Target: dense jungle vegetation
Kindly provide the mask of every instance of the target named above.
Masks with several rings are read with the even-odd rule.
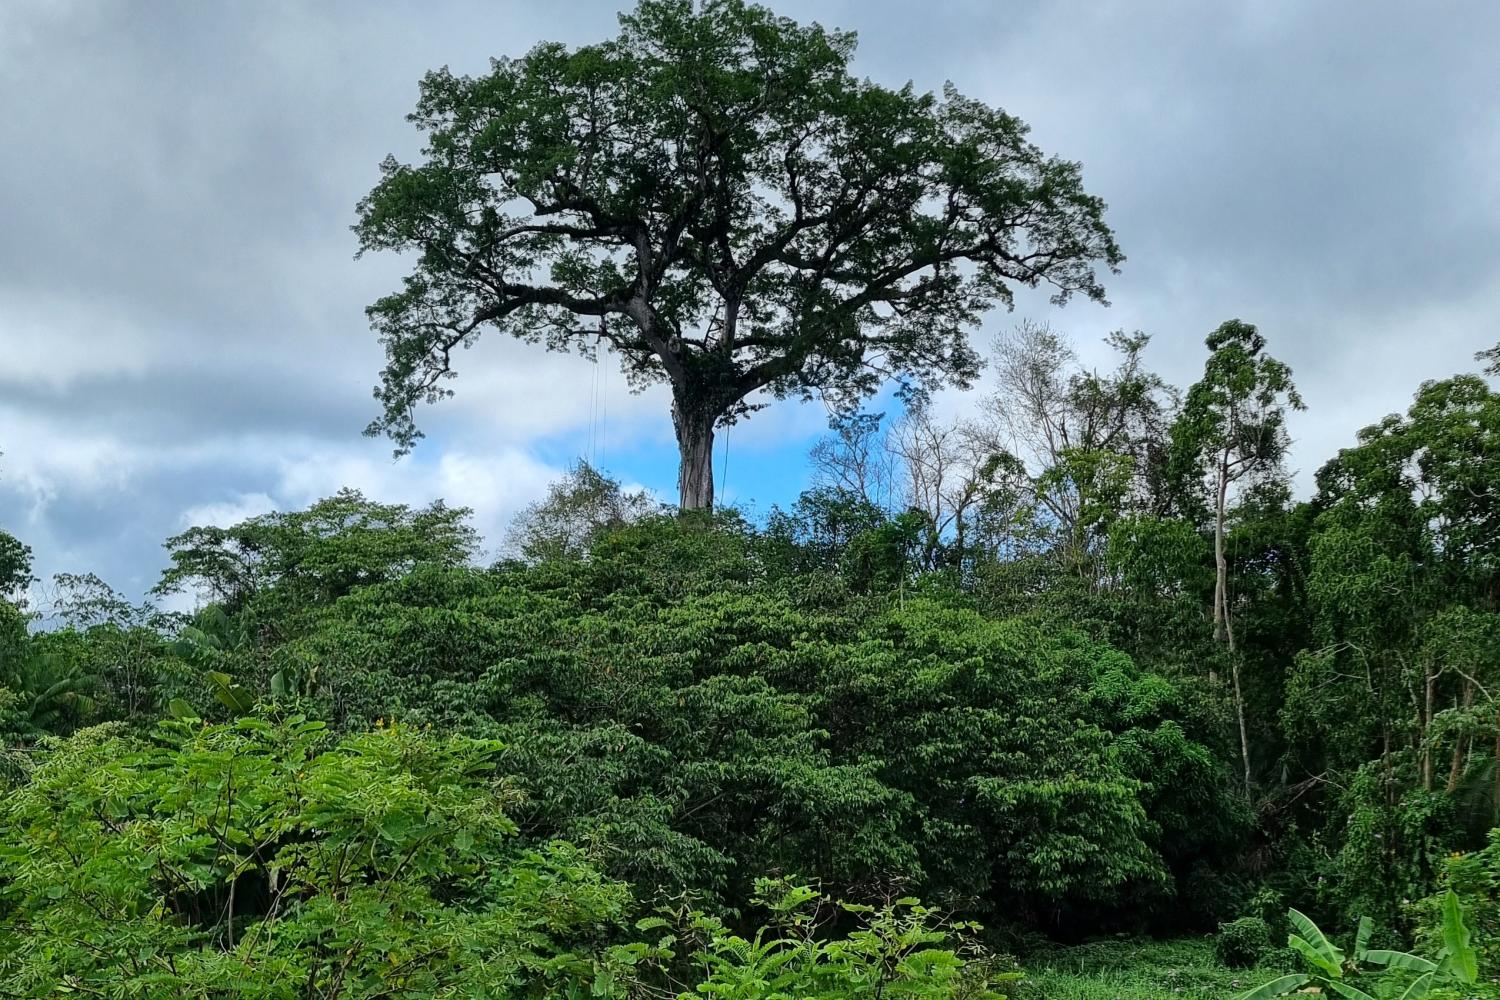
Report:
[[[1146,334],[1112,335],[1113,366],[1084,367],[1065,336],[1026,321],[983,356],[968,334],[1017,285],[1102,301],[1097,274],[1124,260],[1075,164],[1042,154],[1018,120],[959,95],[885,89],[849,72],[853,36],[802,26],[740,1],[644,0],[612,41],[574,50],[545,44],[479,78],[429,74],[413,121],[429,138],[419,165],[387,160],[355,226],[362,250],[412,253],[414,272],[369,314],[387,352],[374,431],[414,447],[416,404],[441,399],[455,353],[486,330],[562,350],[607,350],[637,386],[667,385],[681,461],[680,500],[669,509],[582,462],[486,549],[462,507],[390,505],[348,489],[310,506],[172,536],[161,581],[141,604],[85,573],[37,587],[23,540],[0,535],[0,996],[252,998],[499,997],[1267,997],[1304,989],[1355,997],[1500,997],[1500,601],[1500,347],[1478,356],[1485,369],[1415,386],[1409,409],[1380,419],[1320,466],[1309,497],[1293,491],[1286,416],[1304,406],[1292,373],[1248,321],[1207,330],[1201,379],[1177,388],[1148,368]],[[714,506],[714,431],[787,396],[831,402],[831,432],[811,453],[812,486],[791,506],[759,513]],[[994,390],[962,419],[944,420],[929,399],[941,386],[969,387],[988,364]]]
[[[1181,946],[1154,980],[1153,947],[1120,938],[1214,935],[1223,961],[1296,967],[1279,946],[1288,906],[1334,931],[1372,916],[1380,939],[1430,944],[1440,932],[1439,891],[1458,891],[1484,969],[1499,946],[1500,707],[1490,697],[1500,644],[1495,547],[1500,455],[1500,396],[1476,373],[1421,386],[1408,413],[1383,419],[1320,469],[1313,498],[1294,500],[1281,467],[1279,409],[1296,398],[1251,327],[1232,323],[1214,334],[1203,380],[1179,395],[1142,367],[1139,338],[1119,340],[1120,366],[1102,374],[1077,367],[1060,337],[1031,327],[1008,339],[995,362],[1005,384],[983,417],[945,426],[926,413],[845,423],[813,452],[818,485],[768,517],[668,512],[583,464],[515,522],[502,559],[484,567],[464,509],[385,505],[348,490],[310,507],[174,536],[157,595],[190,589],[202,608],[187,616],[125,601],[93,576],[59,578],[47,628],[28,628],[26,548],[6,536],[11,602],[0,605],[0,709],[7,790],[0,808],[0,982],[11,995],[224,996],[333,996],[677,992],[764,996],[780,974],[808,997],[893,977],[909,992],[977,996],[1022,958],[1034,971],[1004,988],[1019,996],[1144,996],[1181,988],[1218,996],[1257,977]],[[1205,442],[1203,412],[1238,404],[1249,431]],[[1223,372],[1273,371],[1280,395],[1227,379]],[[994,446],[1010,427],[1037,429],[1019,453]],[[1250,469],[1217,504],[1225,467]]]

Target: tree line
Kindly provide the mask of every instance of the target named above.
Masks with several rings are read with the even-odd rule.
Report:
[[[843,420],[814,449],[815,484],[792,505],[753,522],[734,510],[682,516],[583,464],[516,519],[498,562],[476,565],[481,543],[461,507],[386,505],[347,490],[307,508],[174,535],[156,596],[190,589],[201,609],[188,616],[125,600],[92,575],[56,580],[58,628],[35,631],[18,603],[2,604],[0,703],[9,822],[38,835],[62,822],[117,848],[162,829],[77,772],[147,753],[163,780],[182,781],[203,739],[272,741],[253,753],[282,754],[290,725],[307,761],[373,732],[483,742],[487,793],[503,797],[509,858],[570,845],[589,872],[642,909],[677,906],[740,926],[771,878],[796,879],[858,907],[918,894],[941,911],[988,923],[991,948],[1015,952],[1038,934],[1069,940],[1104,932],[1183,933],[1291,905],[1333,924],[1371,914],[1396,934],[1420,934],[1439,886],[1459,888],[1485,955],[1499,926],[1490,893],[1500,801],[1494,500],[1500,477],[1500,396],[1479,372],[1423,384],[1408,411],[1373,424],[1318,471],[1314,496],[1296,500],[1287,483],[1285,415],[1300,399],[1254,327],[1231,321],[1209,335],[1202,380],[1178,392],[1144,366],[1142,336],[1114,336],[1115,367],[1086,370],[1056,332],[1025,325],[997,348],[998,393],[971,418],[946,424],[924,410]],[[230,945],[229,919],[246,929],[268,918],[280,861],[209,839],[216,861],[181,939]],[[24,840],[0,854],[0,921],[36,934],[45,894],[34,844]],[[194,787],[223,797],[234,780],[277,782],[283,764],[249,765]],[[50,918],[72,927],[93,889],[78,888]],[[387,761],[393,796],[427,748]],[[196,822],[219,807],[200,796],[172,800]]]

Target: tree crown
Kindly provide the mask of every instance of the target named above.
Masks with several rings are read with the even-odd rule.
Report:
[[[1103,220],[1104,204],[1082,190],[1078,164],[1042,154],[1019,119],[947,89],[941,96],[859,80],[849,71],[854,35],[796,23],[743,0],[642,0],[615,39],[575,49],[543,43],[521,58],[496,60],[486,76],[428,73],[412,121],[429,136],[421,164],[385,160],[380,183],[358,206],[361,250],[416,251],[418,262],[402,288],[369,307],[388,358],[376,395],[385,409],[368,430],[389,433],[403,451],[418,438],[412,407],[444,396],[454,353],[491,328],[558,350],[616,350],[634,387],[669,382],[679,408],[730,421],[754,408],[752,393],[857,401],[892,376],[914,394],[949,381],[966,385],[980,365],[965,336],[984,308],[1010,300],[1013,285],[1050,285],[1061,302],[1076,292],[1103,301],[1095,265],[1115,266],[1124,258]]]

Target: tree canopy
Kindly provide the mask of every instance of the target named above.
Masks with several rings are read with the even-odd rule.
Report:
[[[267,513],[230,526],[195,526],[165,541],[171,561],[153,592],[160,595],[196,588],[209,600],[236,612],[273,587],[290,608],[329,603],[356,587],[394,578],[425,562],[450,565],[466,561],[477,553],[477,535],[468,521],[468,508],[450,508],[440,501],[420,509],[369,501],[357,490],[345,489],[300,511]]]
[[[968,384],[979,368],[967,334],[987,307],[1010,301],[1013,285],[1050,287],[1059,303],[1076,293],[1103,300],[1096,271],[1124,259],[1103,218],[1104,202],[1083,190],[1079,166],[1038,150],[1020,119],[946,89],[942,96],[860,80],[850,70],[854,35],[796,23],[743,0],[642,0],[614,39],[574,49],[546,43],[475,78],[440,70],[425,76],[412,122],[428,135],[421,163],[385,160],[380,183],[358,206],[361,250],[413,251],[416,265],[402,287],[368,309],[388,356],[376,394],[384,409],[369,430],[388,433],[404,451],[418,438],[413,407],[446,395],[456,352],[490,329],[556,350],[614,353],[634,386],[669,385],[681,461],[680,502],[684,508],[711,507],[714,426],[741,418],[770,398],[823,396],[846,407],[891,379],[915,396],[944,383]]]

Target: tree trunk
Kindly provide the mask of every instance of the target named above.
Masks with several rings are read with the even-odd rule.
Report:
[[[1227,561],[1225,551],[1225,530],[1227,493],[1229,482],[1226,453],[1221,460],[1217,481],[1216,496],[1214,552],[1216,571],[1216,577],[1214,601],[1214,632],[1216,640],[1227,644],[1232,648],[1233,644],[1227,604]]]
[[[1230,658],[1233,693],[1238,725],[1243,771],[1244,790],[1248,802],[1253,798],[1251,759],[1240,666],[1227,604],[1227,561],[1225,550],[1226,501],[1229,482],[1228,455],[1227,450],[1221,458],[1216,492],[1215,535],[1214,549],[1216,572],[1214,607],[1214,625],[1215,639],[1226,646]]]
[[[1437,677],[1430,663],[1425,667],[1424,702],[1419,714],[1421,723],[1418,740],[1421,756],[1421,774],[1424,791],[1432,791],[1434,782],[1434,767],[1432,746],[1429,741],[1429,731],[1434,714],[1435,692]]]
[[[1458,738],[1452,755],[1448,780],[1446,786],[1446,792],[1451,795],[1457,790],[1465,759],[1468,753],[1469,745],[1469,735],[1461,734]],[[1472,709],[1475,693],[1474,683],[1465,681],[1462,708],[1465,713]]]
[[[1493,803],[1496,811],[1500,813],[1500,718],[1497,718],[1494,745],[1494,768]]]
[[[1239,656],[1231,649],[1231,669],[1241,749],[1245,793],[1248,801],[1252,800],[1252,773],[1244,699],[1241,691]]]
[[[680,454],[679,487],[679,507],[681,511],[712,510],[714,499],[714,486],[712,464],[714,428],[718,415],[706,412],[703,408],[687,408],[679,400],[673,400],[672,415]]]

